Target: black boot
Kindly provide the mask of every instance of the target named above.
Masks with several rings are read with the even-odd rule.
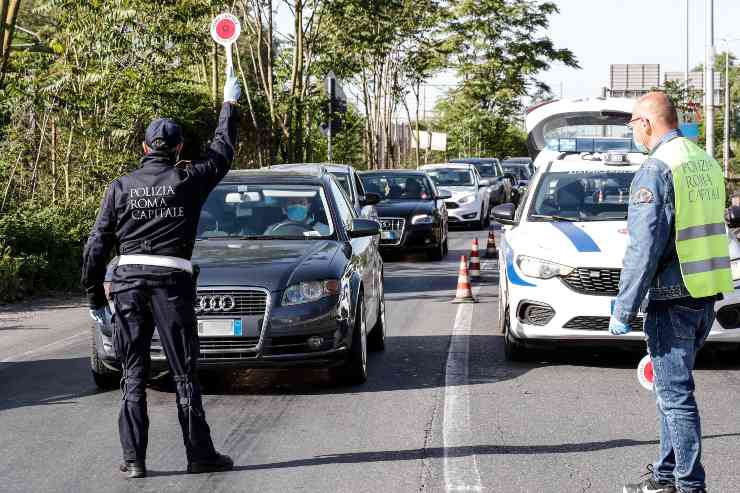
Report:
[[[216,453],[216,455],[210,459],[197,461],[193,461],[188,464],[187,471],[189,473],[205,473],[225,471],[233,469],[233,462],[230,457],[222,454]]]
[[[146,477],[147,473],[145,463],[142,461],[126,461],[120,465],[120,471],[127,473],[128,478],[141,478]]]

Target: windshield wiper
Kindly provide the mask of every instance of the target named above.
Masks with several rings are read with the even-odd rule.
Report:
[[[580,222],[580,218],[568,217],[564,216],[552,215],[544,215],[534,214],[529,216],[530,218],[547,220],[554,221]]]

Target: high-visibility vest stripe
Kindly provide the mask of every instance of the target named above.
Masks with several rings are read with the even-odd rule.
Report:
[[[697,261],[681,263],[681,269],[684,274],[688,275],[709,272],[722,269],[730,269],[730,257],[716,257],[714,258]]]
[[[684,241],[704,237],[716,235],[726,235],[726,227],[724,223],[714,223],[712,224],[706,224],[690,227],[677,231],[676,239],[679,241]]]

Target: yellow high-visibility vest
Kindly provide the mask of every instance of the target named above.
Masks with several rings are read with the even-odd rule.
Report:
[[[724,220],[725,202],[725,183],[720,165],[700,147],[686,138],[678,137],[660,146],[651,156],[666,163],[672,171],[675,201],[675,220],[676,248],[683,280],[688,291],[693,298],[700,298],[733,291],[728,242]]]

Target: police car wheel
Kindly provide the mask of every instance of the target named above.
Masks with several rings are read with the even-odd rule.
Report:
[[[92,327],[92,334],[91,361],[91,373],[94,381],[98,389],[105,391],[114,390],[119,388],[121,375],[119,372],[112,370],[103,364],[98,355],[97,344],[97,339],[96,328]]]
[[[364,312],[364,304],[362,300],[363,295],[360,291],[351,345],[347,359],[342,365],[330,369],[331,378],[341,384],[361,384],[366,382],[367,378],[367,336]]]
[[[526,350],[523,344],[516,339],[510,332],[510,328],[509,309],[504,309],[504,350],[506,361],[526,361],[527,357]]]

